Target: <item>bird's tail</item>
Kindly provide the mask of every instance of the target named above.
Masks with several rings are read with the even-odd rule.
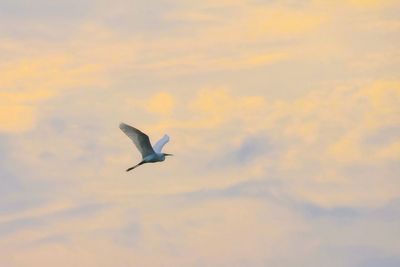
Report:
[[[126,172],[130,171],[141,165],[145,163],[146,162],[142,161],[141,162],[134,166],[127,169]]]

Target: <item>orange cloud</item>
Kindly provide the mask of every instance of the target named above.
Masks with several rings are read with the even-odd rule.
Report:
[[[200,92],[190,105],[190,108],[201,116],[201,121],[196,122],[207,127],[216,126],[227,120],[237,117],[251,117],[251,114],[254,114],[261,110],[265,107],[265,101],[263,97],[259,96],[234,96],[227,89],[221,88],[216,88],[212,89],[205,89]]]
[[[347,3],[357,7],[365,8],[382,7],[388,6],[392,4],[398,2],[394,0],[343,0],[344,3]]]
[[[248,25],[249,29],[249,34],[255,36],[264,38],[274,36],[279,37],[290,36],[307,33],[318,28],[326,18],[322,15],[315,14],[308,10],[302,10],[300,11],[292,9],[275,8],[254,9],[250,11],[252,14],[251,19]]]
[[[3,132],[10,132],[10,133],[27,131],[33,128],[36,122],[37,114],[36,105],[42,101],[47,99],[53,94],[46,90],[31,90],[33,91],[9,93],[11,92],[0,92],[0,131]]]
[[[31,129],[35,125],[35,121],[36,117],[35,110],[29,106],[17,105],[11,105],[13,106],[1,104],[0,109],[0,132],[9,132],[11,133],[16,132],[20,132],[25,131]]]
[[[171,94],[164,92],[159,92],[151,97],[147,104],[146,103],[146,108],[149,112],[156,113],[160,115],[166,115],[170,114],[173,110],[175,105],[175,101],[173,96]]]

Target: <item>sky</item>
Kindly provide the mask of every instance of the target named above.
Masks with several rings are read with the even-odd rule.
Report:
[[[393,0],[342,0],[332,1],[310,0],[203,0],[199,1],[167,0],[95,0],[0,0],[0,266],[5,267],[35,266],[120,267],[130,266],[291,267],[298,266],[321,267],[400,267],[400,69],[400,2]],[[164,152],[175,154],[162,163],[144,165],[127,174],[125,170],[142,160],[132,142],[117,128],[121,121],[147,132],[154,143],[166,133],[172,138]]]

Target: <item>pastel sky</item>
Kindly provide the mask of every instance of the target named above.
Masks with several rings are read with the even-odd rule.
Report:
[[[194,1],[172,0],[58,0],[0,0],[0,267],[38,266],[81,267],[167,266],[254,267],[275,266],[284,267],[398,267],[400,263],[400,3],[395,0],[279,0],[204,0]],[[131,124],[148,133],[153,142],[166,133],[172,137],[164,152],[176,154],[161,164],[144,165],[127,174],[124,170],[140,161],[140,155],[131,142],[118,128],[120,122]]]

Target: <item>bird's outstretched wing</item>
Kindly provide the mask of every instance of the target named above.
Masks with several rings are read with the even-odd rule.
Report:
[[[154,151],[157,153],[161,153],[162,149],[163,148],[165,144],[169,142],[169,137],[168,135],[164,135],[153,147]]]
[[[135,128],[124,123],[120,123],[119,127],[133,142],[142,155],[142,158],[155,153],[152,147],[148,136],[139,130]]]

